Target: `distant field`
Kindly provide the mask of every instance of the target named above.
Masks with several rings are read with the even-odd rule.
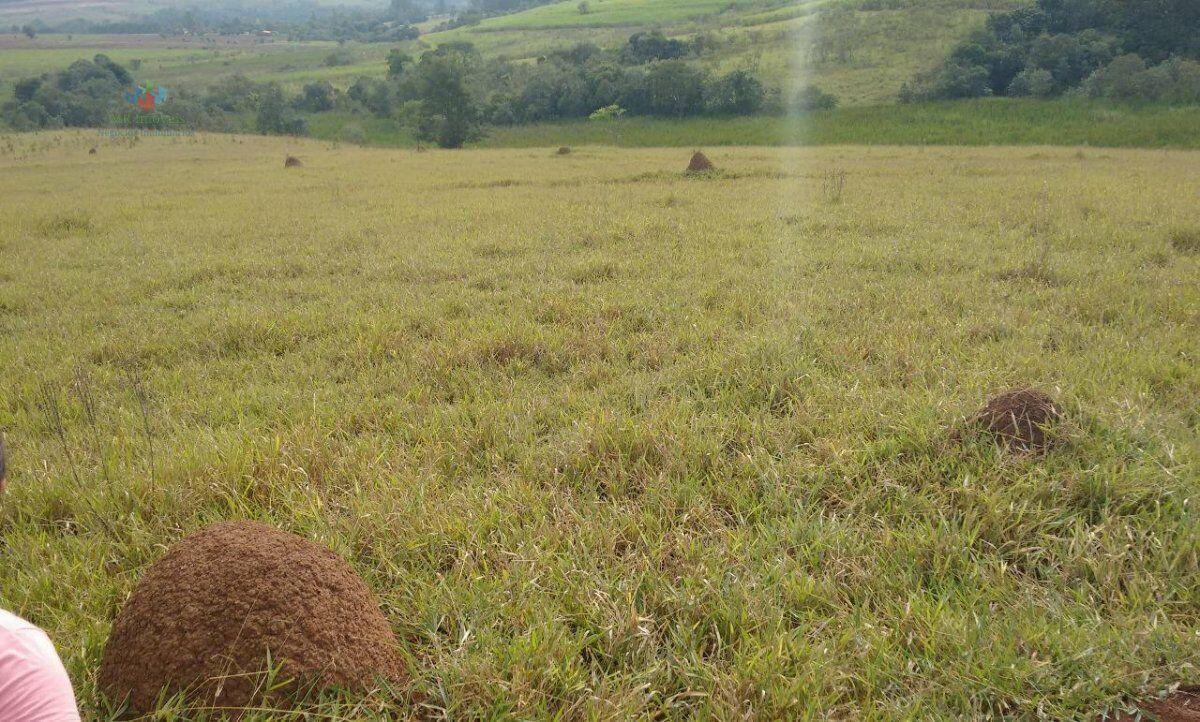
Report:
[[[791,118],[767,117],[674,119],[626,118],[612,124],[583,121],[493,128],[474,145],[489,147],[530,147],[558,145],[615,145],[624,147],[754,145],[1084,145],[1102,147],[1159,147],[1200,149],[1200,107],[1116,105],[1106,102],[993,99],[989,100],[848,108]],[[360,140],[376,146],[411,146],[415,139],[395,121],[330,114],[310,117],[310,131],[315,137],[333,140]]]
[[[579,14],[577,2],[558,3],[486,20],[478,25],[429,34],[407,47],[411,53],[445,42],[471,41],[487,56],[527,59],[579,42],[592,42],[605,47],[618,47],[635,31],[659,27],[670,36],[688,38],[707,32],[717,43],[696,61],[717,72],[749,67],[774,89],[815,84],[837,95],[844,105],[871,105],[895,101],[901,85],[918,71],[935,64],[956,41],[983,23],[989,9],[1011,6],[1018,0],[942,0],[929,6],[853,13],[826,22],[820,11],[835,8],[845,0],[734,0],[595,0],[588,15]],[[12,35],[0,37],[0,94],[14,80],[25,75],[57,69],[78,58],[106,52],[122,62],[142,57],[145,70],[159,83],[202,84],[238,71],[260,80],[276,80],[292,88],[322,78],[344,87],[360,76],[382,77],[389,44],[348,44],[354,63],[330,68],[323,63],[333,48],[331,43],[254,42],[253,38],[169,39],[47,36],[31,41]],[[846,53],[823,59],[812,55],[813,43],[821,35],[836,37]]]
[[[186,0],[0,0],[0,29],[7,29],[9,25],[40,21],[52,26],[67,20],[81,19],[98,22],[127,21],[167,7],[186,7],[191,4]],[[322,0],[321,4],[329,6],[368,6],[379,7],[385,5],[385,0]],[[265,6],[288,0],[254,0],[257,5]]]
[[[171,5],[171,0],[0,0],[0,28],[7,29],[10,24],[23,24],[39,20],[49,24],[77,18],[100,22],[125,20]]]
[[[74,133],[0,136],[0,425],[11,449],[9,489],[0,506],[0,605],[46,627],[65,660],[88,719],[103,719],[94,675],[114,615],[149,565],[181,536],[217,519],[257,518],[330,546],[377,592],[413,675],[411,683],[362,702],[328,703],[314,719],[369,719],[380,710],[451,719],[1091,719],[1131,698],[1196,680],[1200,461],[1196,332],[1200,321],[1200,152],[1163,150],[911,148],[709,149],[719,173],[685,177],[689,149],[535,148],[413,153],[280,138],[217,136],[131,142]],[[956,443],[951,434],[992,392],[1025,384],[1049,391],[1066,409],[1058,446],[1043,455],[1003,455],[985,440]],[[287,153],[305,166],[285,171]]]
[[[334,42],[292,42],[281,40],[263,42],[247,37],[184,40],[178,37],[162,38],[156,35],[138,36],[103,36],[77,35],[69,39],[65,36],[40,36],[32,41],[0,35],[0,94],[8,95],[15,80],[32,75],[62,69],[76,60],[103,53],[129,68],[133,60],[142,60],[140,68],[131,71],[136,77],[167,85],[202,87],[224,76],[240,73],[259,81],[278,81],[293,89],[317,79],[327,79],[345,87],[360,75],[382,75],[389,45],[349,43],[342,47],[358,60],[354,65],[330,67],[323,62],[339,45]]]

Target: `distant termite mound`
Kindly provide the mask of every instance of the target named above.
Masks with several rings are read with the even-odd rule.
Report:
[[[128,714],[150,715],[160,694],[182,694],[191,707],[236,710],[265,703],[288,706],[311,691],[333,687],[361,693],[374,688],[377,680],[400,681],[405,675],[396,640],[371,591],[342,558],[313,542],[257,522],[239,521],[211,525],[181,540],[148,569],[115,620],[99,669],[99,687],[115,705],[125,704]],[[263,693],[266,667],[277,667],[278,673],[268,695]]]
[[[701,173],[715,170],[715,166],[705,154],[701,151],[697,150],[693,154],[686,170],[687,173]]]
[[[569,155],[572,151],[570,147],[566,146],[562,146],[557,149],[556,154],[561,156],[564,155]]]
[[[1053,445],[1053,428],[1062,418],[1061,409],[1049,395],[1041,391],[1026,388],[1008,391],[991,397],[982,408],[968,422],[966,427],[955,432],[955,438],[960,439],[971,433],[988,436],[1004,448],[1021,451],[1043,451]]]
[[[88,151],[89,155],[96,155],[98,150],[94,147],[93,147]]]
[[[299,167],[304,166],[300,159],[294,156],[289,156],[286,157],[284,165],[285,168]]]

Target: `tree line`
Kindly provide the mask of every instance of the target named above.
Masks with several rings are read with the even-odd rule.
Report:
[[[410,127],[418,137],[446,147],[458,147],[483,133],[487,125],[504,125],[578,118],[614,118],[625,114],[667,117],[734,115],[833,108],[837,99],[812,87],[791,97],[766,88],[753,73],[743,68],[717,75],[688,60],[690,45],[655,33],[635,33],[621,47],[607,51],[585,43],[548,54],[532,64],[487,59],[468,43],[446,44],[413,57],[396,48],[387,57],[384,78],[361,77],[343,91],[326,82],[309,83],[292,96],[275,83],[257,83],[237,74],[201,90],[173,89],[168,112],[199,129],[305,135],[305,115],[336,110],[393,119]],[[0,116],[17,129],[104,125],[110,115],[121,108],[122,94],[132,83],[129,72],[100,54],[90,61],[81,59],[64,70],[18,81],[12,100],[0,108]]]
[[[684,42],[666,38],[660,33],[635,33],[621,48],[606,51],[586,42],[545,55],[532,64],[482,58],[473,46],[463,43],[442,45],[414,59],[398,51],[389,56],[387,79],[360,78],[347,90],[347,97],[378,117],[398,117],[416,129],[419,135],[447,147],[457,147],[477,134],[484,125],[506,125],[592,117],[599,113],[609,117],[627,114],[676,118],[701,115],[745,115],[791,109],[806,110],[833,108],[837,102],[835,97],[812,88],[789,98],[769,89],[749,70],[739,68],[723,74],[715,74],[684,58],[688,50]]]

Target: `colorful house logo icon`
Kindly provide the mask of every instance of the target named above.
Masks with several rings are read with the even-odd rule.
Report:
[[[127,102],[139,108],[144,112],[156,111],[157,106],[166,101],[168,94],[167,88],[151,83],[146,84],[137,86],[133,91],[126,93],[124,97]]]

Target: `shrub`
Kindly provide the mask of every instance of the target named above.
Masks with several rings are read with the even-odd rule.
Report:
[[[386,59],[387,69],[387,74],[389,78],[396,78],[402,76],[405,69],[412,61],[411,56],[396,48],[390,50]]]
[[[676,117],[700,114],[704,109],[705,88],[708,77],[706,72],[677,59],[652,63],[644,74],[631,76],[621,97],[620,104],[636,114]]]
[[[1200,253],[1200,228],[1188,228],[1186,229],[1176,229],[1170,232],[1169,236],[1172,247],[1177,252],[1188,255]]]
[[[121,99],[131,82],[131,77],[126,70],[104,55],[98,54],[91,61],[79,59],[63,70],[45,76],[20,80],[14,86],[13,99],[4,105],[0,113],[9,124],[18,129],[25,130],[70,126],[77,127],[97,127],[107,122],[111,113],[122,103]]]
[[[1043,98],[1053,95],[1056,87],[1054,79],[1050,72],[1043,69],[1028,68],[1018,73],[1015,77],[1009,87],[1009,95],[1016,96]]]
[[[255,124],[256,129],[262,134],[307,135],[307,125],[304,119],[294,114],[286,103],[281,89],[273,84],[266,87],[259,96],[258,109]]]
[[[595,111],[588,116],[589,121],[605,121],[618,119],[625,114],[625,110],[618,104],[610,104]]]
[[[732,115],[746,115],[755,113],[762,108],[765,97],[765,91],[761,83],[755,77],[745,70],[736,70],[719,78],[706,89],[706,108],[710,113]]]
[[[344,125],[341,129],[338,135],[339,139],[346,142],[357,144],[362,144],[366,142],[366,134],[364,129],[360,124],[351,122]]]
[[[679,40],[666,38],[661,31],[656,30],[648,32],[637,32],[630,36],[620,54],[621,61],[630,64],[643,64],[654,61],[679,59],[687,53],[687,44]]]
[[[328,55],[323,61],[326,66],[330,67],[345,66],[354,64],[356,58],[348,49],[341,48]]]
[[[298,109],[313,112],[319,112],[331,110],[334,106],[335,98],[335,89],[328,81],[305,84],[301,93],[295,100],[293,104]]]
[[[392,87],[387,83],[373,78],[360,78],[347,90],[347,96],[361,105],[376,116],[383,117],[388,117],[393,114],[395,107],[395,97]]]
[[[1176,103],[1200,103],[1200,63],[1182,58],[1172,58],[1151,68],[1139,55],[1127,54],[1117,58],[1091,75],[1082,86],[1083,92],[1089,96],[1129,100],[1162,101]]]
[[[901,101],[906,102],[914,102],[936,99],[959,99],[983,97],[993,94],[988,68],[977,65],[947,64],[928,73],[918,76],[912,84],[906,84],[901,92]]]
[[[830,110],[836,108],[839,102],[837,97],[814,86],[808,86],[795,93],[788,101],[788,110],[796,112],[809,112],[823,110]]]

